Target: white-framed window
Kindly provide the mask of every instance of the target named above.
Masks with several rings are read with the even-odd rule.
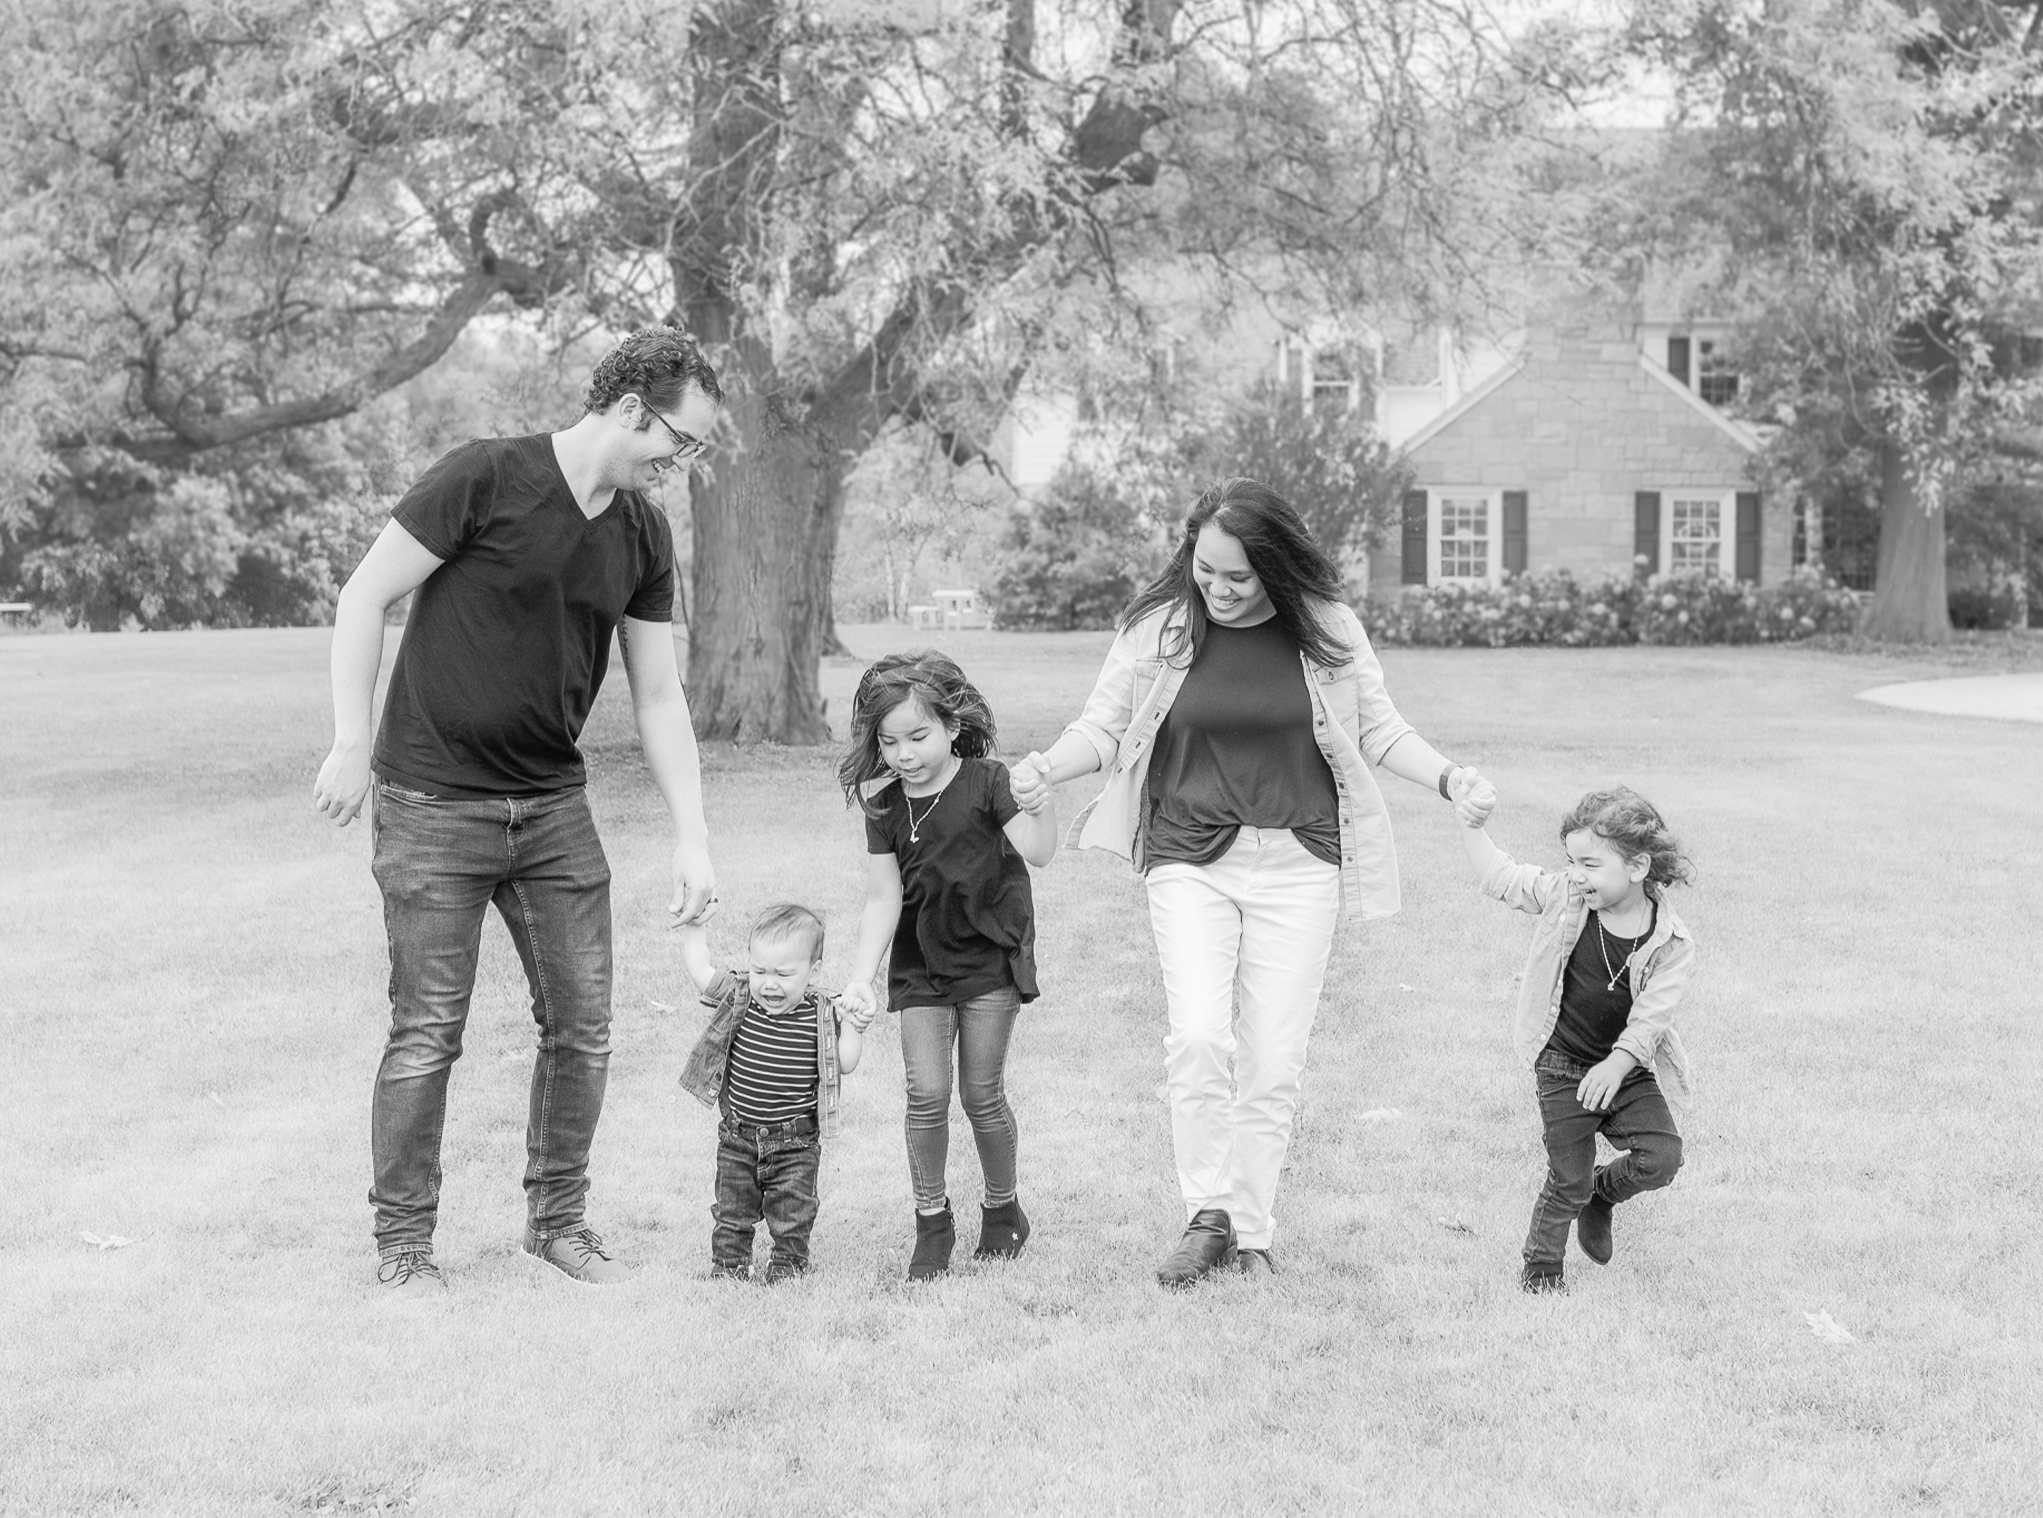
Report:
[[[1696,345],[1696,391],[1700,398],[1712,405],[1722,407],[1732,404],[1737,398],[1739,387],[1739,375],[1726,355],[1722,344],[1712,339],[1699,339]]]
[[[1664,492],[1661,525],[1661,564],[1670,573],[1733,574],[1735,564],[1736,517],[1735,492],[1686,489],[1671,489]]]
[[[1501,579],[1502,537],[1501,499],[1498,491],[1448,486],[1429,493],[1429,581],[1434,584],[1456,583],[1495,584]]]

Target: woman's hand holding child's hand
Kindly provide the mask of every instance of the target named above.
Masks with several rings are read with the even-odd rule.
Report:
[[[1477,829],[1484,827],[1497,805],[1498,796],[1494,785],[1470,765],[1458,769],[1450,779],[1449,786],[1457,818],[1466,828]]]
[[[1578,1085],[1577,1100],[1586,1111],[1606,1111],[1624,1080],[1637,1066],[1637,1061],[1626,1051],[1614,1051],[1611,1055],[1591,1068]]]
[[[1033,814],[1040,812],[1050,799],[1049,762],[1040,752],[1032,751],[1025,758],[1010,767],[1010,785],[1015,802],[1023,811]]]

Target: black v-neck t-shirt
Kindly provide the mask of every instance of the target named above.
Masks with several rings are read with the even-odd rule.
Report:
[[[1037,997],[1032,894],[1028,866],[1002,830],[1017,813],[1006,766],[993,758],[965,758],[939,797],[908,798],[897,782],[880,792],[865,819],[869,854],[895,854],[903,882],[902,913],[893,938],[889,974],[889,1008],[954,1005],[1014,985],[1024,1003]]]
[[[431,465],[397,505],[393,518],[443,563],[418,589],[402,636],[373,753],[374,770],[394,784],[448,797],[539,795],[584,784],[585,771],[577,740],[605,677],[612,636],[623,617],[662,623],[672,620],[675,553],[664,512],[636,492],[619,491],[602,514],[587,518],[561,472],[549,434],[472,441]]]
[[[1202,644],[1157,734],[1146,784],[1144,858],[1148,867],[1170,861],[1209,865],[1227,852],[1242,826],[1290,829],[1301,845],[1325,863],[1341,864],[1338,796],[1332,772],[1315,736],[1315,712],[1297,645],[1273,616],[1254,626],[1235,628],[1209,623]]]

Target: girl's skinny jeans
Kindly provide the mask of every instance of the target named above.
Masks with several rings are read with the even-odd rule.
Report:
[[[1013,985],[954,1005],[904,1007],[900,1014],[906,1093],[905,1135],[912,1189],[918,1210],[935,1211],[945,1204],[953,1057],[955,1047],[958,1087],[979,1155],[987,1206],[998,1206],[1015,1199],[1018,1131],[1004,1088],[1004,1069],[1011,1035],[1021,1002]]]

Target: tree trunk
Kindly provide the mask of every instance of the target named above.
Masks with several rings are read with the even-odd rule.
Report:
[[[695,594],[689,660],[689,698],[698,735],[735,741],[818,745],[831,739],[820,692],[820,659],[831,632],[831,579],[844,494],[844,457],[771,386],[771,376],[759,376],[761,384],[741,383],[732,398],[733,421],[744,446],[717,467],[714,479],[696,479],[693,524]]]
[[[1904,642],[1944,643],[1951,639],[1946,577],[1946,524],[1943,511],[1924,508],[1915,476],[1897,446],[1889,444],[1882,450],[1881,515],[1874,601],[1863,631],[1874,638]]]

